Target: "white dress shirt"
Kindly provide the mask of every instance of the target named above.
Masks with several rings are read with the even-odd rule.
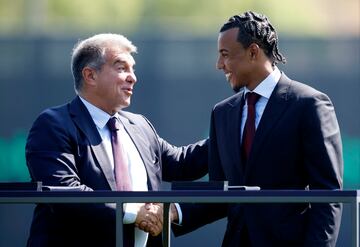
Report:
[[[131,182],[133,191],[148,191],[147,182],[147,175],[145,167],[141,157],[129,134],[126,131],[122,123],[124,121],[129,121],[117,113],[113,116],[112,116],[80,97],[90,114],[102,139],[105,149],[110,161],[110,165],[114,172],[114,164],[110,130],[107,126],[107,123],[110,118],[115,116],[120,120],[121,126],[119,130],[121,141],[124,148],[125,154],[128,161]],[[126,224],[130,224],[136,222],[138,203],[123,203],[124,214],[123,223]],[[135,247],[145,247],[149,234],[135,227]]]
[[[275,66],[275,67],[274,71],[269,74],[256,88],[252,91],[245,87],[244,92],[244,100],[247,92],[254,92],[260,95],[261,96],[257,102],[255,106],[255,126],[256,130],[257,128],[262,116],[269,99],[281,76],[281,73],[279,69]],[[241,142],[242,140],[242,135],[244,128],[246,122],[248,109],[247,103],[246,99],[242,110],[241,131]]]

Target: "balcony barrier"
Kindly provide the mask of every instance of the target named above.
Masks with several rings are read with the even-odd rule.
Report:
[[[359,247],[359,218],[360,190],[344,190],[340,191],[320,190],[311,190],[307,191],[293,190],[231,190],[227,191],[199,190],[160,191],[138,192],[130,192],[98,191],[89,192],[77,191],[64,191],[60,190],[50,191],[9,190],[8,190],[7,188],[0,190],[0,203],[14,203],[18,204],[27,203],[116,203],[116,237],[116,247],[123,246],[121,237],[123,228],[122,221],[123,216],[122,203],[146,202],[160,202],[164,203],[164,212],[168,211],[171,202],[192,203],[305,203],[329,203],[334,202],[349,203],[351,210],[351,247]],[[170,233],[169,214],[165,213],[164,218],[163,242],[165,247],[170,247]]]

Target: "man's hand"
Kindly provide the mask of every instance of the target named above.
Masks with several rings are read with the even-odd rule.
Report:
[[[152,236],[156,236],[160,234],[162,232],[163,228],[163,204],[161,203],[148,203],[146,204],[140,208],[137,219],[136,218],[135,226],[142,230],[146,232],[149,232]],[[170,207],[170,218],[171,222],[178,222],[178,212],[176,206],[172,203]]]
[[[135,223],[135,226],[142,230],[146,232],[149,232],[152,236],[156,236],[160,234],[162,232],[163,224],[163,204],[159,203],[147,203],[142,206],[139,209]]]

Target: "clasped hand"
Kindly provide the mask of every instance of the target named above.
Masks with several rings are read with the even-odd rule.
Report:
[[[139,209],[135,223],[135,226],[144,231],[149,233],[153,236],[157,236],[158,235],[162,232],[163,226],[163,204],[161,203],[147,203],[142,205]],[[177,220],[178,216],[177,211],[173,203],[171,206],[170,215],[171,221]]]

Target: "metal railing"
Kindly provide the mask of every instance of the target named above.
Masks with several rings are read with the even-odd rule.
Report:
[[[351,213],[351,247],[359,247],[359,224],[360,190],[347,190],[340,191],[318,190],[303,191],[295,190],[278,190],[242,191],[213,191],[208,190],[194,191],[164,191],[130,192],[98,191],[89,192],[75,191],[22,191],[0,190],[0,203],[116,203],[116,236],[122,236],[123,225],[122,222],[123,214],[122,203],[145,202],[160,202],[164,203],[164,212],[168,212],[169,206],[171,202],[194,203],[305,203],[329,203],[333,202],[350,203]],[[165,247],[170,246],[170,226],[168,213],[164,213],[164,237],[163,242]],[[116,247],[122,247],[122,238],[116,237]]]

